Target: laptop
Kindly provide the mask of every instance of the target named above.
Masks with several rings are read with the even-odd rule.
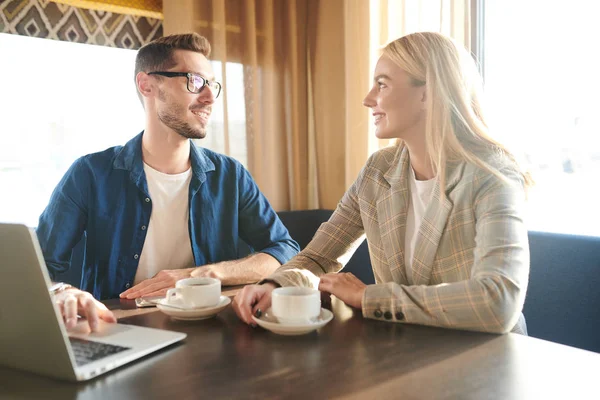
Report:
[[[48,289],[51,283],[35,231],[22,224],[0,224],[0,366],[5,366],[65,380],[82,381],[90,379],[184,339],[186,334],[164,330],[129,325],[100,322],[98,332],[88,333],[85,320],[81,320],[73,331],[67,332],[60,311]]]

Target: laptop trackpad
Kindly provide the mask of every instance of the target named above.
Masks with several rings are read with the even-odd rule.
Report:
[[[116,335],[127,331],[132,329],[132,327],[128,325],[113,323],[108,323],[101,320],[99,322],[97,331],[92,333],[88,323],[85,319],[81,318],[73,329],[68,330],[69,336],[82,337],[82,335],[88,336],[90,338],[104,338]]]

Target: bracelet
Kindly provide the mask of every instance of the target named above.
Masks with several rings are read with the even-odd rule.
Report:
[[[54,295],[61,292],[71,288],[73,288],[73,286],[69,284],[62,282],[60,282],[53,285],[49,288],[49,292]]]

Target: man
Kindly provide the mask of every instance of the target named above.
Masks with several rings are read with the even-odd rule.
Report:
[[[214,102],[221,92],[221,85],[216,81],[209,61],[210,43],[197,33],[162,37],[142,47],[136,57],[135,82],[146,113],[145,130],[126,144],[82,157],[74,163],[53,192],[49,204],[40,217],[37,233],[52,278],[70,267],[71,251],[85,233],[86,238],[85,257],[81,290],[57,284],[57,299],[69,328],[75,325],[78,311],[88,317],[92,330],[96,329],[98,318],[114,322],[114,315],[95,299],[122,298],[162,295],[180,279],[201,276],[215,277],[230,285],[255,282],[270,274],[300,250],[240,162],[208,150],[196,148],[190,140],[204,138]],[[241,260],[236,260],[240,237],[257,252]]]

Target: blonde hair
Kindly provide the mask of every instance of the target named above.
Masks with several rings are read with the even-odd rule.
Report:
[[[505,159],[517,170],[519,169],[514,157],[503,145],[491,138],[483,115],[481,102],[482,88],[482,80],[473,59],[464,47],[457,44],[450,38],[436,32],[420,32],[407,35],[391,42],[384,47],[382,54],[394,62],[412,78],[414,85],[426,85],[426,125],[425,142],[431,165],[440,180],[441,188],[445,187],[446,169],[447,163],[466,161],[488,171],[503,180],[508,180],[500,171],[507,163],[501,164],[488,162],[491,156],[495,155]],[[521,173],[526,187],[531,185],[532,181],[528,174]]]

